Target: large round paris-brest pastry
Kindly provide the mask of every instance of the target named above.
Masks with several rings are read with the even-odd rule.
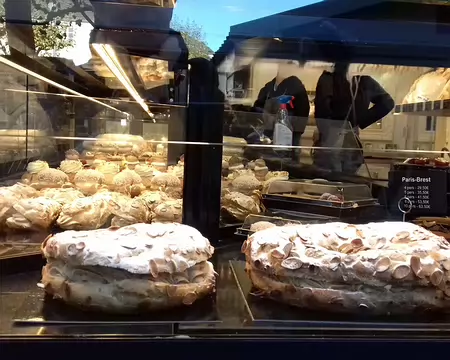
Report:
[[[410,223],[394,222],[382,222],[362,225],[351,225],[343,223],[336,223],[274,227],[257,232],[244,242],[242,250],[246,256],[246,270],[253,284],[261,295],[294,305],[306,308],[340,312],[353,312],[362,311],[376,314],[407,313],[418,310],[450,311],[450,246],[444,238],[437,236],[421,227]]]
[[[215,287],[215,273],[212,264],[207,260],[212,256],[214,249],[207,240],[194,228],[179,224],[146,224],[142,223],[124,227],[87,231],[68,231],[51,236],[42,244],[42,251],[48,262],[42,272],[42,282],[47,293],[72,305],[109,312],[122,313],[163,309],[183,305],[189,305],[213,292]]]

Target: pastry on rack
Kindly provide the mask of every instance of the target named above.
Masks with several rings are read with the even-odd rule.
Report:
[[[128,155],[125,159],[126,168],[130,170],[135,170],[136,167],[139,163],[139,161],[137,157],[132,155]]]
[[[43,197],[36,197],[38,198],[24,199],[20,200],[12,206],[14,210],[11,215],[6,221],[6,225],[11,229],[20,230],[48,230],[53,225],[60,213],[62,206],[60,203],[54,200]]]
[[[167,159],[165,155],[161,153],[155,153],[152,158],[152,165],[155,169],[159,171],[164,172],[167,170]]]
[[[92,166],[95,159],[95,153],[94,153],[90,151],[85,151],[82,156],[84,160],[85,161],[87,166],[91,167]]]
[[[111,225],[121,227],[131,225],[137,223],[147,223],[151,222],[151,212],[146,203],[142,198],[137,197],[132,199],[123,199],[118,200],[114,199],[109,202],[111,212],[114,216],[111,221]]]
[[[92,162],[91,167],[91,169],[96,170],[100,167],[106,164],[107,162],[107,160],[99,158],[95,158]]]
[[[254,168],[255,176],[258,180],[262,182],[265,181],[265,178],[269,171],[264,160],[260,159],[259,159],[255,161],[255,166]]]
[[[110,162],[106,162],[102,164],[95,168],[97,170],[103,174],[105,179],[105,185],[112,189],[114,186],[114,178],[120,171],[120,169],[118,165]]]
[[[68,177],[70,182],[74,182],[75,175],[84,168],[82,163],[78,160],[63,160],[60,165],[59,169],[65,173]]]
[[[448,282],[450,271],[450,245],[442,238],[414,224],[403,222],[383,222],[360,225],[337,223],[302,225],[294,225],[272,228],[257,232],[244,242],[242,249],[246,256],[246,266],[248,275],[261,295],[304,308],[341,312],[359,312],[380,314],[407,313],[423,310],[430,311],[434,310],[445,311],[450,310],[450,286]]]
[[[81,191],[85,196],[94,195],[97,191],[101,189],[105,181],[105,177],[101,172],[96,170],[86,169],[87,170],[82,170],[77,173],[74,179],[74,183],[76,188]]]
[[[256,191],[252,196],[245,195],[239,192],[233,192],[227,191],[222,198],[222,211],[224,211],[230,216],[234,218],[239,221],[244,221],[248,215],[254,214],[258,214],[262,212],[261,207],[260,194]]]
[[[50,188],[39,191],[41,196],[47,199],[55,200],[62,205],[69,204],[78,199],[84,197],[83,193],[76,189],[70,188]]]
[[[66,231],[49,237],[42,245],[42,250],[48,264],[43,268],[41,281],[47,293],[68,303],[82,308],[115,313],[133,313],[164,309],[184,305],[189,305],[213,292],[215,287],[215,273],[212,264],[207,260],[212,256],[214,249],[207,240],[194,228],[179,224],[136,224],[121,228],[114,228],[91,231]]]
[[[18,183],[14,185],[6,187],[0,187],[0,232],[6,228],[6,220],[11,216],[14,211],[13,207],[16,203],[22,199],[35,198],[39,193],[33,188],[24,184]]]
[[[139,195],[142,191],[146,190],[145,189],[141,178],[135,171],[129,170],[124,170],[116,175],[113,180],[114,186],[114,190],[117,192],[134,197]]]
[[[125,159],[126,158],[122,155],[117,154],[113,155],[108,155],[107,157],[107,161],[111,163],[115,164],[118,166],[120,170],[123,169],[125,164],[126,164]]]
[[[138,159],[141,164],[147,164],[151,161],[153,154],[152,152],[145,152],[141,154]]]
[[[238,192],[243,194],[246,195],[251,195],[256,191],[258,191],[262,189],[262,183],[253,175],[241,175],[236,178],[232,181],[231,186],[232,191]]]
[[[182,223],[182,205],[183,203],[181,199],[177,200],[169,200],[165,201],[154,208],[152,222],[170,223]]]
[[[175,176],[171,174],[167,173],[160,173],[155,176],[152,180],[151,185],[151,189],[155,191],[157,190],[166,192],[169,197],[176,199],[182,199],[182,188],[180,180]]]
[[[41,171],[37,174],[36,178],[31,185],[33,187],[38,190],[41,190],[47,188],[60,188],[64,186],[71,186],[68,175],[62,171],[57,169],[49,168]]]
[[[251,223],[250,230],[252,232],[256,232],[271,228],[276,227],[276,224],[266,221],[259,221],[252,224]]]
[[[144,200],[148,208],[152,211],[159,205],[164,202],[170,199],[168,195],[164,192],[160,191],[152,191],[146,190],[138,197]]]
[[[22,182],[29,185],[33,183],[36,183],[37,179],[37,174],[41,171],[47,169],[49,169],[49,166],[47,162],[39,160],[28,163],[26,172],[22,177]]]
[[[151,186],[151,182],[155,174],[160,172],[157,171],[152,167],[146,164],[139,164],[135,166],[134,170],[141,178],[143,184],[146,188],[150,188]]]
[[[108,199],[103,196],[94,195],[90,197],[81,198],[69,204],[64,205],[61,210],[61,212],[57,220],[57,225],[64,230],[92,230],[100,228],[105,225],[111,215]]]
[[[80,160],[80,155],[78,151],[74,149],[70,149],[65,152],[65,159],[68,160]]]
[[[285,181],[289,180],[289,173],[286,171],[272,171],[274,172],[270,172],[266,175],[265,180],[263,183],[263,192],[266,193],[269,189],[271,184],[278,181]]]

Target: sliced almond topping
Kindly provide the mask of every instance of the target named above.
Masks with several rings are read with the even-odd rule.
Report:
[[[411,271],[410,266],[406,265],[402,264],[404,265],[399,265],[395,267],[393,273],[393,277],[398,280],[404,279],[405,278],[409,275]]]
[[[442,270],[438,269],[436,269],[432,274],[430,277],[430,281],[433,285],[438,286],[442,282],[444,278],[444,274]]]
[[[198,296],[194,293],[193,292],[186,294],[183,298],[182,303],[185,305],[190,305],[196,301],[197,297]]]
[[[382,257],[384,258],[379,259],[375,265],[375,268],[377,272],[383,272],[389,269],[389,268],[391,264],[391,260],[387,257]]]
[[[295,257],[292,257],[285,259],[281,262],[281,266],[287,269],[292,270],[300,269],[303,264],[300,258]]]
[[[422,269],[421,263],[419,257],[414,255],[415,256],[411,256],[410,261],[411,268],[416,276],[420,276],[419,275]]]
[[[159,272],[158,270],[158,266],[155,260],[153,259],[151,259],[149,263],[150,267],[150,271],[151,275],[155,278],[157,277]]]

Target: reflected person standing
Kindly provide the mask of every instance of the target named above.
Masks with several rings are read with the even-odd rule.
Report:
[[[273,140],[276,115],[280,108],[279,97],[285,95],[293,96],[292,107],[288,107],[289,119],[293,127],[292,141],[292,145],[297,147],[300,143],[300,138],[304,131],[307,124],[309,114],[310,106],[307,92],[301,80],[293,74],[298,71],[300,65],[298,61],[290,60],[285,60],[280,62],[278,66],[277,75],[260,90],[257,98],[254,104],[254,111],[263,113],[263,119],[264,135]],[[285,151],[277,151],[277,154],[282,157],[287,157],[297,159],[300,152],[295,150],[289,150]],[[255,132],[249,136],[248,141],[254,143],[259,141],[259,137]]]
[[[319,133],[318,146],[337,149],[320,150],[316,152],[315,165],[334,171],[355,174],[364,162],[362,147],[359,137],[359,130],[364,129],[383,118],[394,108],[395,104],[392,98],[375,79],[369,76],[357,76],[349,77],[349,63],[336,63],[333,72],[325,71],[319,78],[316,89],[315,106],[315,113],[316,123]],[[341,150],[345,147],[349,150]]]

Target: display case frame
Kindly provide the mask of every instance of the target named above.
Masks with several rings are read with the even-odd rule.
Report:
[[[216,266],[219,270],[221,285],[218,289],[217,296],[224,296],[232,292],[233,304],[232,308],[223,308],[220,321],[209,322],[185,323],[174,321],[169,324],[157,324],[161,329],[148,331],[143,323],[127,332],[118,325],[103,324],[103,330],[83,328],[65,332],[53,324],[46,324],[50,329],[48,334],[39,329],[20,329],[19,333],[0,335],[0,340],[15,340],[17,344],[25,339],[31,342],[38,341],[72,340],[81,335],[88,341],[109,340],[119,341],[136,340],[148,341],[158,335],[171,339],[171,347],[174,343],[173,337],[187,336],[196,340],[221,341],[224,345],[231,338],[236,341],[245,338],[255,341],[263,339],[267,345],[267,338],[309,342],[314,338],[329,341],[344,341],[359,344],[363,341],[409,341],[407,345],[411,351],[411,344],[427,346],[431,343],[448,342],[450,329],[448,323],[435,327],[431,326],[416,327],[413,332],[409,326],[400,329],[385,322],[375,330],[354,326],[344,329],[333,328],[334,324],[327,323],[330,328],[326,330],[321,322],[296,328],[291,323],[280,331],[280,326],[253,326],[251,310],[246,301],[239,277],[233,267],[242,258],[237,247],[225,245],[236,240],[233,236],[235,229],[221,230],[219,224],[220,220],[221,162],[223,146],[223,95],[218,90],[218,75],[216,66],[220,52],[212,62],[202,59],[189,61],[189,105],[186,110],[187,114],[185,131],[186,137],[185,165],[187,170],[185,175],[184,202],[184,222],[198,229],[216,245],[217,257]],[[352,44],[359,61],[382,62],[392,64],[424,64],[428,66],[447,63],[450,52],[439,52],[439,46],[429,47],[433,55],[425,59],[424,47],[415,51],[412,59],[406,59],[403,52],[410,44],[400,49],[392,44],[371,47]],[[343,44],[315,39],[301,42],[304,58],[334,60],[341,59],[338,55]],[[29,300],[29,288],[35,285],[35,274],[25,278],[23,289],[11,287],[2,294],[5,305],[14,308],[14,316],[19,310],[20,306],[10,306]],[[281,51],[276,51],[274,56],[291,57],[292,52],[298,44],[297,39],[287,43],[287,47]],[[27,264],[22,270],[38,269],[42,264],[41,259],[35,258],[33,266]],[[363,179],[351,178],[352,181],[366,183]],[[319,42],[322,48],[319,52],[316,47]],[[9,285],[17,279],[9,278]],[[14,293],[21,293],[20,301]],[[331,180],[334,174],[327,174]],[[419,341],[427,340],[425,345]],[[64,324],[69,327],[75,324]],[[56,72],[50,76],[58,76]],[[280,35],[282,40],[286,38]]]

